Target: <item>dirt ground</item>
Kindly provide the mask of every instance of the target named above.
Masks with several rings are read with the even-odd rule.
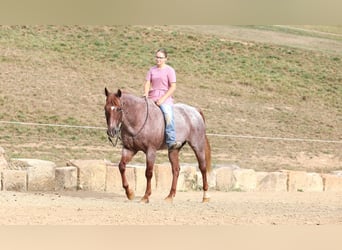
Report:
[[[205,204],[201,203],[202,192],[178,192],[173,203],[166,203],[163,199],[168,192],[153,192],[149,204],[139,204],[141,196],[137,196],[133,201],[128,201],[124,194],[110,193],[90,193],[84,191],[55,193],[24,193],[1,191],[0,196],[0,225],[7,225],[342,225],[342,193],[322,192],[309,193],[302,192],[284,193],[274,192],[270,193],[248,192],[211,192],[211,202]]]

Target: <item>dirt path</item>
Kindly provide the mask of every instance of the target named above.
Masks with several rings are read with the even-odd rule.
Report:
[[[324,51],[330,53],[342,55],[342,51],[341,42],[330,39],[297,34],[285,33],[278,31],[264,30],[256,29],[240,26],[208,26],[204,25],[196,26],[183,25],[179,26],[176,25],[171,27],[182,31],[217,35],[230,40],[235,39],[240,42],[244,43],[253,42],[274,44],[312,50]],[[313,30],[301,29],[290,26],[282,26],[285,28],[304,31],[313,34],[322,34],[339,37],[339,34],[329,34],[325,32],[320,32]]]
[[[306,193],[302,192],[292,193],[211,192],[212,200],[209,204],[200,204],[202,192],[179,192],[173,204],[168,204],[162,200],[166,193],[153,193],[149,204],[139,204],[139,196],[133,201],[129,201],[121,194],[89,193],[83,191],[59,193],[19,193],[1,191],[0,196],[0,225],[7,225],[232,225],[307,225],[322,225],[327,224],[331,225],[342,224],[342,193],[319,192],[315,193]]]

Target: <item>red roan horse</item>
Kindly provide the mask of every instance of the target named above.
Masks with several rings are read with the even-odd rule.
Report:
[[[153,101],[146,98],[138,97],[131,94],[122,92],[120,89],[115,93],[110,93],[105,87],[106,103],[104,108],[107,124],[107,133],[109,137],[116,137],[120,136],[123,145],[121,159],[119,164],[119,168],[122,179],[122,184],[128,199],[132,200],[134,197],[134,192],[129,186],[125,173],[126,165],[138,151],[143,151],[146,156],[146,169],[145,174],[147,181],[146,191],[140,202],[148,203],[151,192],[151,181],[157,150],[166,149],[165,136],[164,132],[165,126],[163,115],[159,107]],[[184,104],[176,103],[174,107],[175,124],[177,141],[183,142],[183,145],[187,142],[193,150],[197,158],[203,181],[203,202],[209,201],[207,175],[207,171],[211,170],[211,156],[210,145],[206,135],[206,129],[204,119],[202,112],[195,108]],[[172,201],[175,196],[178,177],[180,169],[179,160],[179,149],[168,151],[168,155],[172,168],[173,178],[170,193],[164,200]]]

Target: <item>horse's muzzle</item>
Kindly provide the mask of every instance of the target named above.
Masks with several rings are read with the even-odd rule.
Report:
[[[111,128],[108,128],[107,130],[107,134],[108,136],[113,138],[114,137],[119,135],[120,131],[120,127],[115,127]]]

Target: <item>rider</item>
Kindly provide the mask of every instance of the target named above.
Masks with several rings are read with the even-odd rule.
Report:
[[[176,74],[174,69],[170,66],[166,64],[167,58],[167,53],[165,49],[161,48],[162,49],[157,50],[155,57],[156,61],[156,65],[150,68],[146,76],[146,81],[144,85],[144,96],[149,98],[153,100],[160,108],[164,116],[165,123],[165,127],[166,143],[169,150],[181,148],[182,143],[176,141],[175,127],[174,123],[173,106],[173,96],[172,96],[176,89]]]

